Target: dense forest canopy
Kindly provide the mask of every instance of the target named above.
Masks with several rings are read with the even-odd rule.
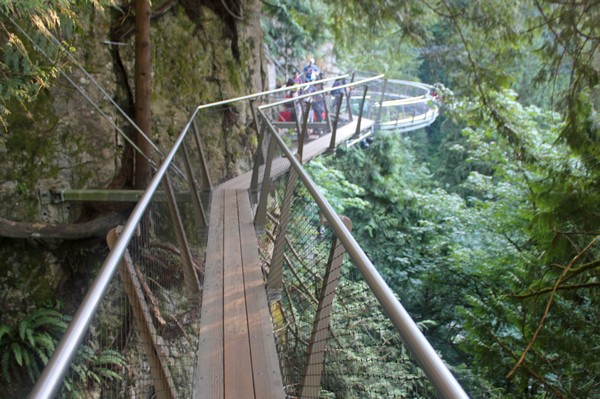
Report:
[[[332,177],[342,173],[341,185],[353,184],[364,189],[363,195],[348,191],[341,195],[327,189],[334,204],[352,197],[370,204],[341,210],[353,220],[357,237],[417,320],[430,320],[433,325],[425,332],[459,376],[473,397],[594,397],[600,390],[598,354],[598,219],[598,79],[600,71],[599,34],[600,1],[466,1],[461,0],[385,2],[374,8],[369,1],[328,1],[330,31],[336,46],[338,64],[370,71],[384,70],[388,76],[443,83],[447,89],[442,118],[427,130],[401,136],[380,134],[368,149],[350,148],[325,161],[331,171],[325,173],[322,166],[311,171],[328,188]],[[321,3],[286,1],[278,4],[280,19],[286,9],[293,23],[278,22],[281,27],[311,21],[303,14]],[[305,36],[313,45],[308,52],[318,53],[319,45],[306,27]]]
[[[600,215],[600,145],[598,109],[600,66],[600,0],[479,0],[418,0],[372,2],[361,0],[262,0],[260,19],[270,56],[290,72],[313,56],[319,60],[333,47],[337,69],[382,72],[389,76],[445,85],[443,114],[431,128],[407,134],[378,134],[369,149],[348,148],[311,166],[316,181],[328,185],[331,202],[353,220],[355,236],[417,321],[429,326],[425,333],[473,398],[592,398],[600,395],[600,266],[598,242]],[[114,6],[113,1],[0,1],[0,43],[2,47],[0,105],[0,151],[9,143],[10,115],[33,112],[36,98],[56,81],[56,67],[35,53],[12,26],[9,17],[32,21],[38,42],[44,44],[44,31],[51,28],[67,42],[78,28],[80,11]],[[63,53],[50,53],[55,61],[67,63]],[[188,8],[190,1],[172,1]],[[54,312],[56,326],[64,322]]]

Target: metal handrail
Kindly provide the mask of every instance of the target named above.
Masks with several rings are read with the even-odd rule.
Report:
[[[386,75],[381,74],[376,76],[361,80],[334,87],[324,89],[306,94],[300,95],[296,97],[284,99],[279,101],[263,105],[258,107],[259,110],[262,110],[266,108],[277,107],[275,106],[283,105],[287,103],[309,98],[316,95],[329,93],[335,90],[340,89],[344,89],[362,85],[369,82],[382,79]],[[330,78],[305,84],[302,84],[302,86],[307,86],[317,84],[323,81],[327,80],[338,79],[342,77],[349,76],[347,75],[342,75],[334,78]],[[290,89],[290,87],[285,87],[285,89]]]
[[[334,210],[321,193],[301,164],[287,147],[282,138],[278,134],[261,108],[260,110],[261,116],[272,132],[272,138],[280,148],[317,204],[338,238],[343,244],[375,296],[386,312],[402,337],[403,341],[441,396],[445,398],[460,399],[468,398],[468,396],[438,355],[387,284]]]
[[[310,82],[297,84],[293,86],[283,86],[279,88],[261,92],[226,100],[224,100],[208,104],[201,105],[196,108],[193,114],[191,119],[195,119],[194,118],[198,111],[216,106],[223,105],[235,102],[246,100],[250,100],[272,94],[289,90],[292,88],[303,87],[319,84],[342,78],[349,77],[349,74],[344,74],[335,77],[327,78]],[[311,96],[319,92],[313,92],[315,93],[310,93]],[[271,104],[277,104],[276,102]]]

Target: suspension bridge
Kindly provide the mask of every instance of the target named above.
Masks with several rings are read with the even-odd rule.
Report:
[[[351,234],[352,220],[335,212],[302,165],[342,145],[352,145],[376,134],[395,134],[425,127],[433,122],[439,113],[428,84],[386,79],[383,75],[361,78],[344,75],[350,82],[334,88],[342,93],[331,97],[335,77],[313,82],[317,91],[286,99],[286,87],[229,100],[198,106],[156,172],[146,191],[136,196],[136,205],[125,226],[115,226],[106,239],[111,250],[65,334],[32,391],[30,398],[75,397],[98,398],[126,397],[135,398],[467,398],[464,391],[436,353]],[[217,182],[211,177],[202,128],[234,106],[251,117],[247,125],[256,139],[253,162]],[[282,121],[280,115],[289,104],[297,110],[294,121]],[[62,199],[81,200],[81,192],[60,192]],[[314,109],[324,110],[316,119]]]

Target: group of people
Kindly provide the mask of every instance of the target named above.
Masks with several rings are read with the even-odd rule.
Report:
[[[286,87],[290,87],[290,90],[285,93],[285,98],[294,98],[300,95],[312,93],[323,89],[323,83],[316,83],[301,87],[299,85],[303,83],[310,83],[322,79],[322,75],[320,69],[316,64],[314,58],[310,58],[309,62],[303,69],[301,73],[296,69],[292,77],[287,80]],[[325,97],[321,94],[317,94],[311,98],[311,114],[309,114],[309,120],[319,122],[323,121],[326,117],[325,108]],[[296,121],[297,115],[302,115],[302,107],[297,101],[285,103],[285,109],[279,113],[279,121]],[[334,99],[334,104],[341,90],[337,89],[332,92]],[[333,86],[338,86],[346,82],[336,80]]]

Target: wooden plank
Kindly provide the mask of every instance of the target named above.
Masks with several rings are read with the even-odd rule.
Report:
[[[211,209],[205,264],[205,272],[203,290],[203,297],[201,314],[200,339],[196,380],[194,394],[194,399],[222,398],[224,393],[223,358],[223,231],[224,198],[222,191],[216,191],[213,195]]]
[[[237,192],[238,200],[239,224],[246,296],[246,302],[248,317],[248,327],[252,360],[252,370],[254,381],[255,397],[263,399],[285,398],[278,356],[273,335],[273,329],[258,252],[258,243],[256,238],[250,204],[247,191],[241,190]]]
[[[244,286],[244,280],[241,254],[237,205],[237,194],[235,190],[225,190],[225,204],[223,244],[224,248],[223,259],[224,285],[224,365],[225,399],[254,398],[254,389],[251,370],[252,365],[250,355],[250,349],[248,337],[248,327]]]

